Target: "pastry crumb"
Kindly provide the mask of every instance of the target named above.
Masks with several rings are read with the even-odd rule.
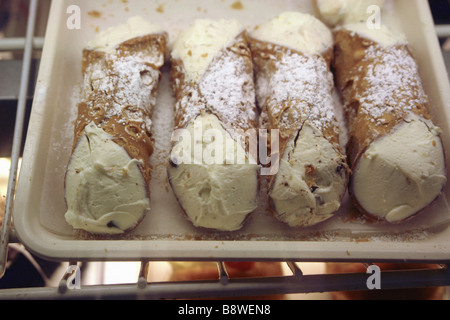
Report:
[[[244,6],[241,1],[238,1],[234,2],[231,6],[231,8],[236,10],[240,10],[244,9]]]
[[[156,12],[160,13],[164,13],[164,5],[162,4],[158,6],[155,10]]]
[[[96,18],[100,18],[102,16],[102,12],[95,10],[88,12],[88,16],[89,15],[92,17]]]

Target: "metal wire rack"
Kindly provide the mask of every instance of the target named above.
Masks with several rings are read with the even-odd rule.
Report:
[[[10,289],[0,290],[0,299],[112,299],[116,298],[125,299],[173,299],[218,297],[216,298],[286,294],[328,292],[339,291],[368,290],[367,283],[368,275],[364,273],[304,275],[295,261],[284,261],[291,271],[292,275],[276,277],[234,279],[230,278],[225,265],[223,261],[216,261],[219,275],[217,279],[205,281],[171,282],[147,282],[148,276],[151,266],[150,261],[140,261],[140,273],[134,284],[113,285],[74,286],[73,281],[79,274],[81,261],[69,261],[69,266],[56,287],[46,287],[19,289]],[[43,39],[34,37],[38,0],[30,0],[30,5],[27,28],[26,37],[13,39],[0,40],[0,50],[23,49],[24,55],[11,159],[11,166],[7,192],[5,215],[1,231],[0,254],[0,279],[6,273],[8,246],[17,242],[12,223],[12,212],[24,124],[27,90],[30,79],[30,69],[33,49],[42,47]],[[450,286],[450,270],[447,265],[442,265],[440,269],[428,270],[390,271],[383,271],[381,276],[383,280],[383,289],[400,289]],[[450,37],[450,26],[439,26],[436,33],[441,37]],[[369,267],[370,263],[364,266]]]
[[[135,284],[87,286],[76,288],[67,284],[75,277],[74,272],[78,272],[77,264],[71,264],[57,287],[52,288],[48,287],[24,289],[10,289],[0,291],[0,299],[141,299],[197,299],[214,297],[219,298],[248,297],[271,295],[275,295],[353,290],[367,290],[367,275],[363,273],[349,274],[304,275],[294,262],[286,262],[292,272],[292,276],[240,279],[230,279],[223,262],[217,262],[219,273],[218,279],[205,281],[161,282],[147,283],[148,262],[142,261],[139,276]],[[443,268],[434,270],[416,270],[396,272],[382,272],[383,289],[402,289],[446,286],[450,285],[450,276],[447,268],[443,266]]]

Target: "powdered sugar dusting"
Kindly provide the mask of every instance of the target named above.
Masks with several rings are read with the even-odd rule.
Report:
[[[120,57],[116,55],[110,54],[107,59],[92,64],[87,68],[85,77],[84,86],[85,100],[90,108],[101,107],[106,118],[110,118],[116,116],[120,118],[119,123],[125,125],[126,121],[130,120],[142,123],[142,128],[151,133],[151,122],[150,118],[152,106],[156,105],[156,97],[152,93],[156,86],[159,76],[159,72],[148,65],[145,61],[133,56]],[[98,99],[106,99],[104,104],[97,103]]]
[[[191,81],[181,84],[179,79],[174,79],[175,87],[180,86],[184,94],[176,103],[176,112],[179,119],[178,127],[183,127],[197,116],[203,112],[210,112],[216,115],[227,128],[239,128],[246,129],[253,128],[257,116],[256,111],[253,75],[251,68],[249,68],[250,62],[249,52],[245,42],[245,46],[246,54],[235,50],[244,39],[239,37],[228,47],[219,52],[216,56],[200,79],[198,83]]]
[[[326,128],[337,125],[334,108],[334,103],[332,94],[333,82],[333,77],[326,62],[321,56],[315,55],[304,55],[293,51],[289,51],[280,58],[274,56],[270,58],[275,60],[274,73],[265,77],[263,73],[257,80],[257,92],[258,100],[263,106],[266,102],[270,107],[268,111],[275,118],[280,118],[279,124],[280,128],[292,128],[292,123],[291,119],[299,119],[308,120],[315,127],[320,130]],[[290,108],[286,110],[286,104],[290,104]]]
[[[366,89],[363,96],[358,97],[361,105],[361,110],[372,117],[372,121],[383,122],[383,116],[389,113],[408,112],[413,110],[416,105],[422,105],[426,103],[427,98],[419,77],[418,66],[413,57],[402,47],[397,47],[393,46],[386,48],[376,45],[372,45],[367,49],[364,62],[368,62],[366,67],[360,66],[358,72],[360,73],[365,71],[364,78]]]
[[[213,63],[201,81],[199,88],[205,99],[208,106],[223,115],[223,121],[227,122],[229,125],[240,122],[245,119],[256,119],[255,108],[248,108],[249,104],[252,107],[255,103],[255,95],[252,74],[248,72],[243,72],[245,69],[245,63],[242,58],[236,59],[235,55],[227,54],[217,61],[219,63]]]

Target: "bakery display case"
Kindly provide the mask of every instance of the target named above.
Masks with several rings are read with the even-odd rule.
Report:
[[[2,0],[1,20],[0,55],[0,96],[1,122],[5,122],[0,153],[11,173],[0,176],[4,214],[1,232],[0,276],[6,280],[19,256],[37,272],[37,285],[0,289],[0,299],[34,298],[44,299],[135,298],[161,299],[251,297],[269,296],[274,299],[332,299],[331,292],[368,291],[369,272],[379,265],[391,264],[391,268],[381,268],[383,289],[438,288],[425,298],[447,298],[444,288],[450,285],[447,265],[450,261],[450,194],[448,185],[425,213],[401,224],[374,223],[358,216],[349,196],[344,197],[342,206],[333,218],[308,228],[292,228],[268,215],[267,205],[259,205],[241,229],[230,232],[198,229],[185,218],[168,181],[166,168],[171,148],[175,99],[171,85],[171,70],[168,58],[161,70],[160,84],[153,116],[154,153],[152,157],[151,210],[137,228],[119,239],[110,238],[96,239],[79,238],[64,218],[66,210],[64,177],[72,150],[73,128],[83,80],[81,70],[83,48],[98,32],[125,22],[128,18],[141,15],[167,30],[169,49],[178,34],[198,18],[239,19],[249,29],[289,10],[317,14],[314,1],[243,1],[169,0],[159,3],[144,1],[78,1],[75,6],[69,1],[34,0],[13,2]],[[425,91],[431,100],[430,114],[440,128],[444,149],[450,149],[450,89],[448,71],[450,64],[450,5],[447,1],[403,0],[387,1],[387,9],[381,13],[383,22],[405,34],[418,64]],[[12,66],[21,60],[22,68],[18,71]],[[10,23],[25,18],[25,23]],[[11,35],[12,28],[19,33]],[[265,191],[263,182],[260,193]]]

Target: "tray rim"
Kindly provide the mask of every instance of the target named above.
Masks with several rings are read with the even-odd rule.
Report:
[[[35,151],[46,136],[32,133],[41,132],[47,120],[45,106],[47,97],[52,92],[48,91],[45,98],[36,99],[33,104],[18,187],[13,215],[15,231],[19,240],[33,253],[48,260],[150,260],[159,261],[176,260],[180,261],[189,260],[277,260],[312,261],[316,262],[335,261],[386,261],[437,262],[444,263],[450,261],[450,243],[438,242],[429,243],[399,242],[389,242],[388,252],[373,242],[343,241],[283,241],[257,240],[253,241],[191,240],[75,240],[56,236],[42,227],[36,214],[29,217],[29,213],[35,211],[29,198],[40,179],[44,179],[44,173],[35,166]],[[45,89],[50,90],[47,80],[59,64],[58,52],[46,44],[58,39],[60,29],[49,26],[63,23],[66,1],[53,1],[51,7],[36,91],[40,92],[46,82]],[[445,72],[445,64],[441,54],[432,60],[439,92],[445,101],[450,102],[450,87]],[[413,3],[419,8],[421,21],[432,22],[431,12],[427,2],[417,0]],[[427,37],[427,50],[440,50],[437,38]],[[139,250],[128,250],[131,241]],[[448,121],[450,112],[447,107],[444,111]],[[450,227],[443,232],[450,238]],[[85,243],[89,243],[89,249],[83,248]],[[426,30],[430,36],[432,30]],[[323,250],[316,249],[323,246]]]

